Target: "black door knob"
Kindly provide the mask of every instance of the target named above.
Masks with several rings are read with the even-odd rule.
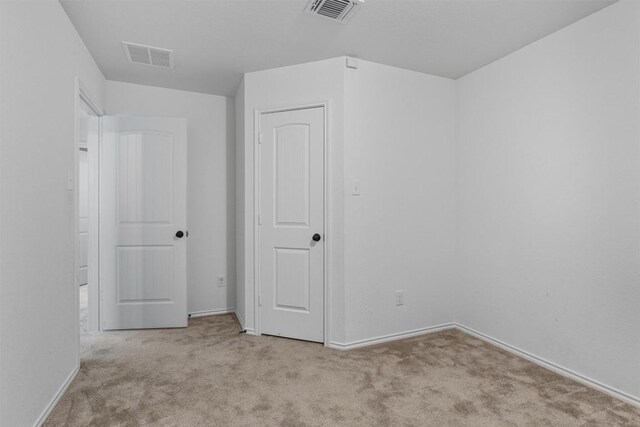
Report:
[[[176,232],[176,237],[178,238],[182,238],[184,236],[184,232],[183,231],[180,231]]]
[[[312,240],[316,242],[320,241],[321,239],[321,235],[317,233],[313,235]]]

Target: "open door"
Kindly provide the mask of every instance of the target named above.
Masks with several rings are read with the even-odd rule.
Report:
[[[102,329],[125,329],[187,327],[186,266],[187,211],[187,174],[186,119],[122,117],[102,117],[102,136],[99,156],[100,198],[99,243],[101,310]]]

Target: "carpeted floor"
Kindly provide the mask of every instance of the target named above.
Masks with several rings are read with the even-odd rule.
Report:
[[[267,336],[253,337],[238,333],[238,325],[233,314],[192,319],[187,329],[128,331],[87,334],[82,335],[82,369],[45,424],[49,426],[132,426],[151,425],[174,426],[272,426],[336,425],[345,426],[640,426],[640,410],[587,387],[574,382],[458,331],[451,330],[351,351],[332,350],[317,344]]]

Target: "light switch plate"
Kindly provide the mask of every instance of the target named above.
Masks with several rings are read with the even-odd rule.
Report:
[[[404,305],[404,301],[403,292],[402,290],[397,290],[396,293],[395,298],[396,296],[396,306],[400,306]]]
[[[224,275],[218,275],[217,278],[217,286],[220,287],[225,287],[226,285],[226,279]]]
[[[355,179],[353,180],[352,181],[352,195],[360,195],[361,193],[361,184],[359,179]]]

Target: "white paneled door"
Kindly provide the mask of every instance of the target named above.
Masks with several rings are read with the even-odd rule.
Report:
[[[325,133],[323,107],[261,114],[260,123],[259,148],[260,167],[259,191],[260,285],[259,303],[260,307],[261,333],[320,342],[324,339],[324,143]]]
[[[103,329],[124,329],[182,327],[187,326],[186,272],[187,181],[186,120],[127,117],[103,117],[99,156],[100,184],[100,261],[101,317]]]

